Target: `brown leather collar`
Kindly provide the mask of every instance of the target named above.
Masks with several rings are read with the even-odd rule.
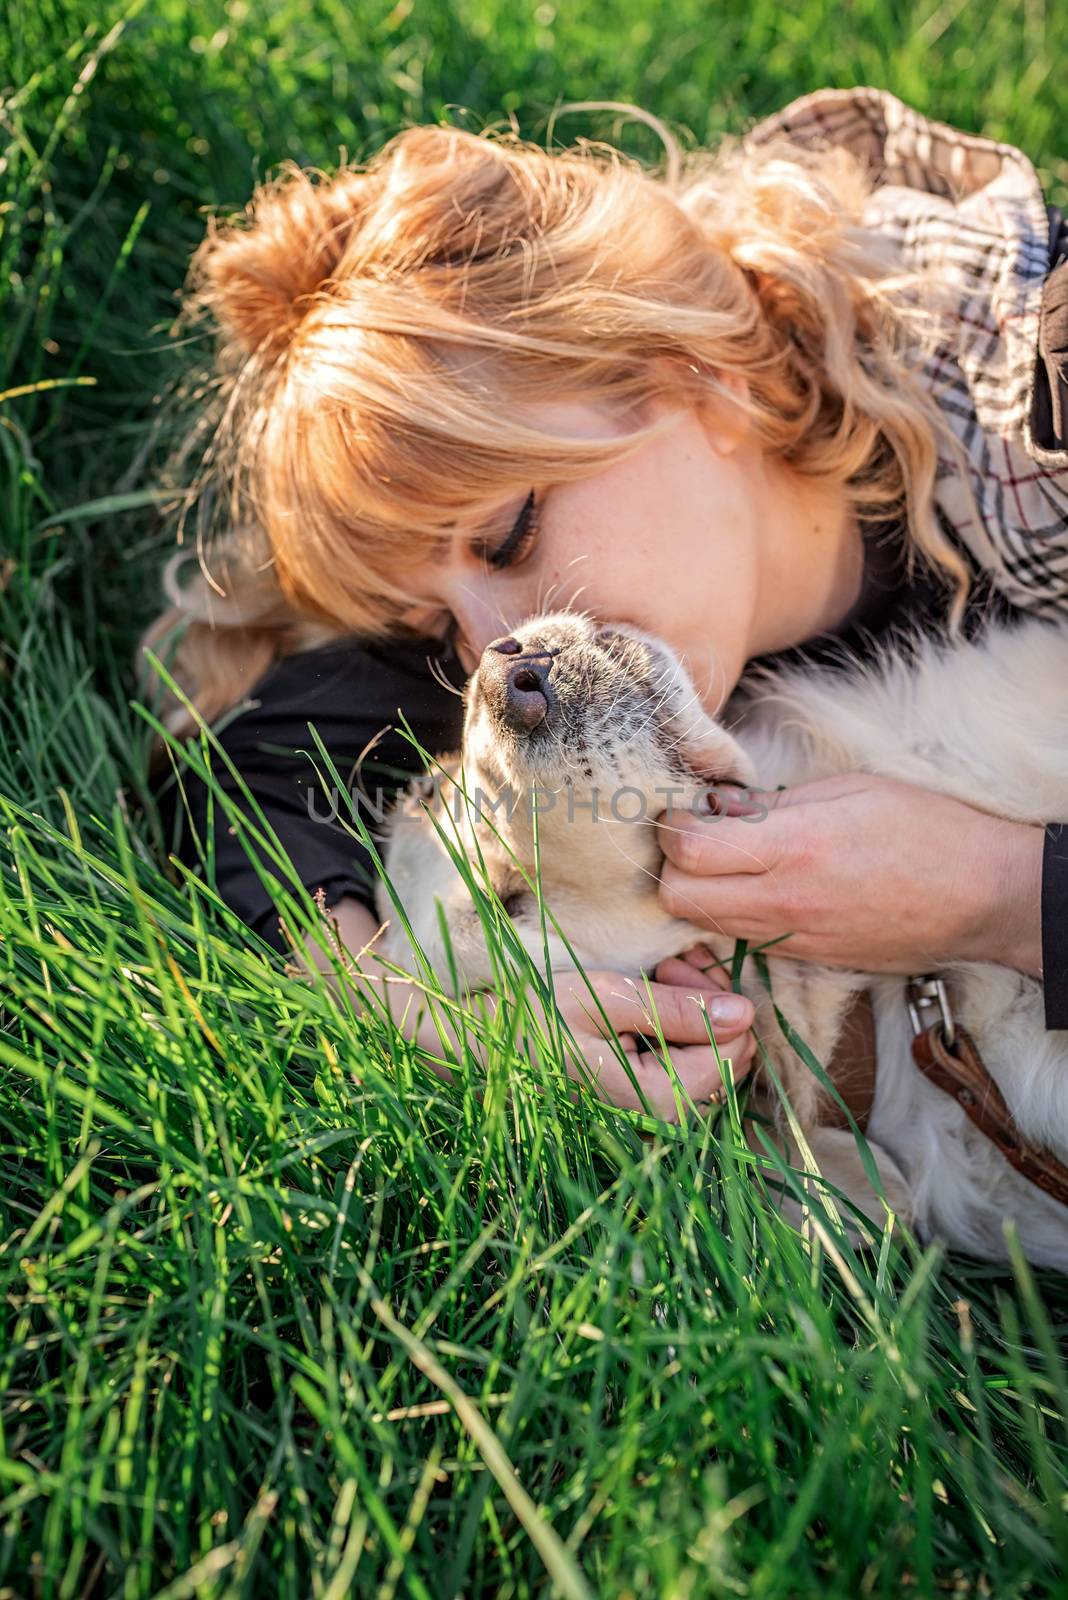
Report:
[[[846,1014],[841,1031],[828,1065],[828,1073],[858,1126],[865,1133],[874,1102],[876,1079],[876,1056],[874,1018],[870,991],[864,990],[855,996]],[[848,1120],[840,1106],[825,1094],[821,1121],[832,1127],[849,1127]]]
[[[983,1062],[974,1040],[958,1024],[952,1048],[947,1046],[940,1021],[913,1037],[912,1052],[917,1068],[931,1082],[952,1097],[1017,1172],[1062,1204],[1068,1206],[1068,1167],[1048,1151],[1022,1138],[999,1088]],[[862,991],[852,1002],[829,1065],[829,1074],[861,1131],[866,1132],[874,1100],[876,1073],[874,1018],[870,991]],[[847,1127],[849,1120],[828,1095],[821,1120],[830,1126]]]
[[[941,1023],[935,1023],[912,1039],[913,1061],[926,1078],[955,1099],[967,1115],[1017,1172],[1061,1203],[1068,1206],[1068,1168],[1050,1152],[1025,1140],[1018,1130],[1004,1097],[982,1060],[976,1044],[966,1030],[957,1025],[952,1048],[946,1044]]]

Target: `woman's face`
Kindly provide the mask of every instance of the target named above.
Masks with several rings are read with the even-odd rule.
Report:
[[[662,637],[685,661],[706,709],[714,714],[728,697],[750,656],[779,645],[767,626],[777,608],[766,592],[767,524],[782,500],[783,484],[744,426],[731,429],[691,407],[656,399],[643,408],[641,423],[673,416],[669,430],[627,458],[583,480],[536,489],[533,504],[522,493],[498,509],[488,526],[458,528],[450,560],[404,570],[404,583],[420,602],[405,620],[426,634],[451,632],[464,665],[472,671],[486,645],[534,614],[570,606],[588,612],[599,623],[628,623]],[[636,418],[622,419],[591,403],[570,402],[530,411],[531,420],[586,437],[606,437],[634,430]]]

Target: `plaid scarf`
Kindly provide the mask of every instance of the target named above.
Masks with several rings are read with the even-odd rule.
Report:
[[[1034,615],[1068,617],[1068,425],[1060,406],[1068,391],[1068,261],[1051,273],[1051,258],[1063,220],[1054,207],[1047,208],[1035,168],[1019,149],[930,120],[885,91],[862,87],[849,90],[820,90],[796,100],[750,129],[745,142],[754,146],[779,133],[804,146],[844,145],[865,160],[877,184],[862,220],[893,239],[906,268],[928,271],[955,291],[945,330],[921,371],[966,452],[973,493],[983,515],[977,528],[956,462],[940,459],[935,494],[939,514],[1011,604]]]

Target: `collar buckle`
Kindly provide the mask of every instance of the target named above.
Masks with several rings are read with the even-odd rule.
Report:
[[[955,1023],[944,980],[932,974],[909,978],[906,984],[906,1002],[914,1036],[926,1032],[928,1028],[937,1023],[941,1024],[944,1042],[947,1048],[952,1048],[956,1035]]]

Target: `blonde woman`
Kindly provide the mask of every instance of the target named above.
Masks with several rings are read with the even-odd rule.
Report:
[[[1021,151],[932,122],[885,92],[864,88],[811,94],[714,152],[683,158],[673,146],[660,176],[600,145],[551,154],[517,139],[420,126],[397,135],[366,167],[319,178],[295,170],[257,192],[245,216],[211,230],[193,265],[192,302],[217,329],[214,430],[195,567],[170,574],[173,605],[151,638],[181,637],[176,671],[274,822],[303,882],[329,907],[354,951],[374,935],[369,873],[348,833],[315,813],[307,722],[315,722],[342,773],[369,766],[410,772],[413,751],[396,730],[399,709],[433,753],[457,746],[460,686],[486,644],[549,603],[653,630],[684,655],[709,712],[721,712],[749,663],[790,650],[852,665],[893,629],[976,630],[989,617],[1043,616],[1068,626],[1068,297],[1062,220]],[[663,900],[733,936],[786,939],[776,951],[866,970],[923,971],[935,960],[981,958],[1044,977],[1049,1027],[1068,1027],[1068,831],[1007,822],[920,789],[863,776],[788,792],[759,833],[727,817],[664,831]],[[752,1053],[750,1002],[715,990],[696,955],[658,968],[654,994],[680,1072],[698,1102],[720,1081],[693,990],[702,984],[716,1036],[742,1072]],[[283,933],[245,852],[219,824],[215,843],[217,887],[250,926],[280,945]],[[634,987],[608,971],[593,984],[648,1093],[667,1108],[663,1068],[637,1046],[644,1008]],[[633,1104],[630,1079],[602,1042],[585,989],[564,997],[565,1015],[607,1095]],[[213,543],[209,504],[226,524]]]

